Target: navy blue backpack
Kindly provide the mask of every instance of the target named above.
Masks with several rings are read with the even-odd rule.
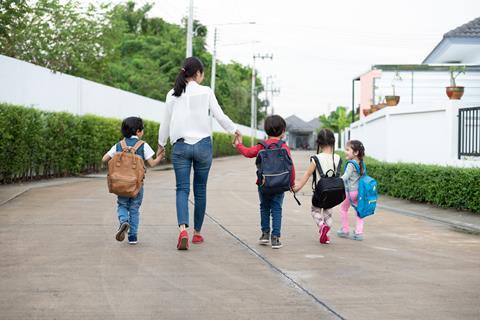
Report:
[[[293,165],[292,159],[290,157],[287,150],[281,147],[286,142],[279,140],[278,142],[270,144],[259,142],[265,149],[260,150],[256,158],[257,174],[257,183],[259,186],[261,192],[265,194],[272,194],[284,192],[290,190],[291,177]]]

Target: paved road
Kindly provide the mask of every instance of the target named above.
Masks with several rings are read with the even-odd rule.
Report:
[[[459,232],[447,225],[394,213],[383,209],[365,222],[365,241],[359,242],[333,237],[330,245],[320,245],[315,227],[309,213],[309,195],[301,196],[302,206],[298,207],[291,196],[286,195],[282,239],[285,246],[279,250],[257,245],[259,233],[258,197],[254,183],[254,165],[252,159],[235,157],[215,160],[209,181],[208,214],[204,228],[205,243],[185,252],[175,250],[177,231],[176,226],[173,171],[150,171],[147,178],[138,245],[133,246],[113,240],[116,227],[115,198],[106,192],[106,182],[102,179],[82,179],[69,183],[35,188],[0,206],[0,319],[266,319],[480,319],[480,236]],[[293,156],[300,174],[307,167],[308,153],[297,152]],[[338,225],[338,212],[336,212],[334,230]]]

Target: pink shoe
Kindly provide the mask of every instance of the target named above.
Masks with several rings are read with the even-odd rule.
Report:
[[[177,247],[178,250],[187,250],[189,246],[188,239],[188,234],[186,230],[182,230],[184,231],[181,231],[178,238]]]
[[[323,244],[327,244],[331,241],[329,241],[329,237],[327,235],[330,229],[330,227],[324,224],[320,227],[319,233],[320,231],[320,243]]]

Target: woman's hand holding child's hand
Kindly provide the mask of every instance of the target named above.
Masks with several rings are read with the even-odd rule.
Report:
[[[242,136],[238,130],[235,133],[235,138],[233,142],[233,146],[236,147],[237,145],[242,143]]]

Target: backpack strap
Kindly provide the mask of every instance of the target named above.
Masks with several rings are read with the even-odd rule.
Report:
[[[262,145],[264,149],[268,149],[269,145],[264,142],[261,141],[256,144],[261,145]]]
[[[278,147],[276,148],[280,148],[284,145],[282,144],[285,144],[285,141],[281,140],[278,140],[280,141],[271,144],[271,145],[275,145]]]
[[[126,140],[125,138],[121,140],[120,143],[121,148],[123,152],[129,151],[128,150],[129,148],[127,144],[126,145]]]
[[[345,167],[345,171],[346,171],[348,164],[351,163],[359,174],[360,176],[361,174],[361,172],[359,164],[354,160],[348,160]]]
[[[134,155],[140,147],[144,144],[144,141],[140,140],[139,141],[138,140],[132,148],[131,146],[131,150],[133,151]]]
[[[338,167],[336,168],[336,172],[339,176],[341,174],[342,160],[340,157]]]
[[[316,173],[318,169],[321,178],[325,176],[322,169],[319,161],[317,157],[315,156],[311,156],[310,160],[312,160],[315,162],[316,166],[316,170],[314,170],[313,175],[312,185],[312,189],[314,192],[317,182],[317,177]]]
[[[294,192],[291,188],[291,192],[293,193],[293,196],[298,205],[301,206],[301,204],[297,197],[296,196],[296,192]]]

